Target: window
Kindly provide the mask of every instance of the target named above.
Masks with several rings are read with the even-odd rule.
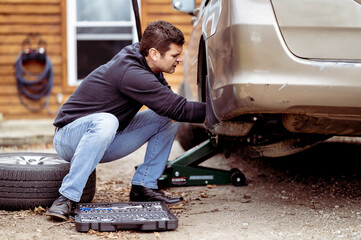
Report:
[[[67,43],[68,85],[73,86],[77,85],[94,69],[108,61],[124,47],[134,42],[138,41],[134,17],[133,14],[132,5],[130,0],[67,0]]]

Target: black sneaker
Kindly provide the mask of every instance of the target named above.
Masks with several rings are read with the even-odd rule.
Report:
[[[167,204],[174,204],[184,200],[182,197],[170,197],[166,196],[163,192],[157,189],[153,189],[142,186],[136,185],[132,185],[132,186],[130,194],[130,201],[135,201],[139,202],[148,201],[161,201]]]
[[[57,200],[54,201],[52,205],[48,210],[46,214],[48,216],[57,220],[68,220],[69,217],[72,210],[73,205],[73,201],[72,201],[61,195],[60,196]]]

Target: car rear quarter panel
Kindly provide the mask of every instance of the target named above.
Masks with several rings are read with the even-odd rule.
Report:
[[[297,57],[291,53],[284,42],[276,21],[270,0],[231,0],[222,2],[222,8],[218,22],[211,29],[216,29],[214,33],[206,38],[207,65],[214,111],[219,120],[227,120],[243,114],[258,113],[297,113],[315,115],[322,113],[331,118],[338,118],[347,117],[361,120],[361,64],[357,62],[324,61],[304,59]],[[204,14],[208,17],[212,16]]]
[[[280,30],[285,41],[291,52],[297,56],[307,58],[330,59],[361,60],[361,44],[357,44],[361,38],[361,4],[353,0],[272,0],[272,3]]]

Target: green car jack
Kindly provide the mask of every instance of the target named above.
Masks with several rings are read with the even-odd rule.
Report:
[[[161,187],[188,186],[222,184],[227,184],[231,183],[235,186],[243,186],[247,185],[245,176],[239,169],[232,169],[229,171],[199,166],[203,162],[226,149],[219,143],[218,139],[210,137],[209,139],[197,146],[189,150],[179,157],[173,160],[168,162],[167,166],[157,184]]]

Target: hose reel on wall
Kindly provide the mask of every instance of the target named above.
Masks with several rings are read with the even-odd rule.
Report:
[[[19,54],[15,63],[15,71],[17,83],[18,94],[21,104],[25,106],[30,112],[39,112],[45,107],[47,111],[51,116],[58,112],[62,99],[62,95],[58,93],[57,98],[58,107],[53,113],[49,109],[49,102],[51,93],[54,83],[54,71],[52,63],[46,52],[46,42],[41,37],[39,33],[29,33],[22,43],[22,50]],[[38,71],[34,72],[27,70],[25,66],[36,67]],[[32,49],[32,43],[37,41],[37,47]],[[34,102],[38,105],[34,107]],[[38,69],[40,64],[41,70]],[[24,98],[28,99],[27,102]],[[46,99],[41,102],[44,98]]]

